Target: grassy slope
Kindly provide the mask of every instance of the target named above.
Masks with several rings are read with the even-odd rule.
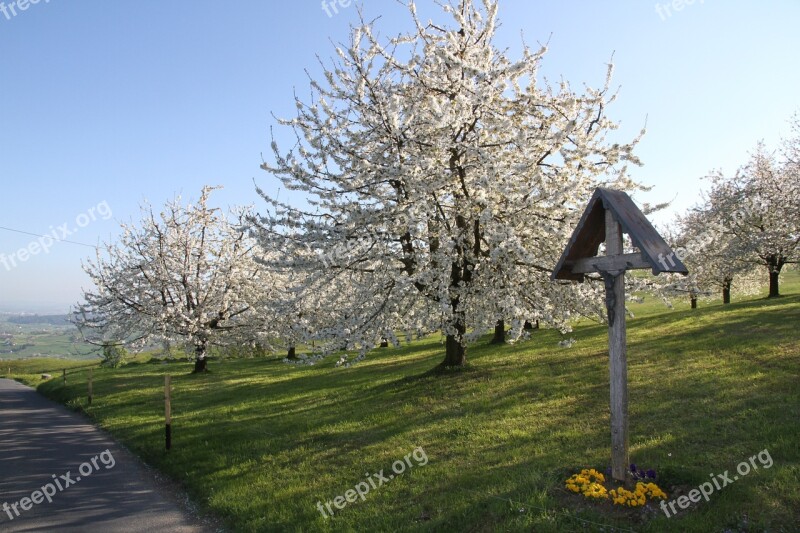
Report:
[[[16,380],[34,386],[41,382],[41,374],[47,373],[56,378],[61,379],[63,370],[67,371],[68,383],[75,372],[91,367],[97,367],[99,361],[52,358],[36,358],[22,359],[0,359],[0,377]],[[86,382],[86,376],[82,375],[78,378],[82,382]]]
[[[582,467],[606,468],[610,451],[606,327],[594,325],[580,326],[571,336],[579,341],[569,350],[555,346],[560,337],[555,331],[537,331],[530,342],[498,348],[481,343],[469,350],[471,368],[440,377],[425,374],[440,361],[442,349],[437,338],[379,352],[357,367],[333,370],[331,361],[314,367],[290,367],[274,359],[212,362],[210,375],[192,376],[186,363],[129,365],[119,370],[95,370],[95,400],[88,413],[149,462],[184,483],[197,502],[223,517],[235,530],[318,530],[557,531],[600,528],[601,523],[641,531],[793,530],[800,526],[800,428],[800,333],[800,285],[796,275],[782,286],[786,297],[774,301],[754,300],[728,306],[701,304],[701,309],[671,311],[647,303],[635,307],[638,317],[629,321],[629,382],[632,461],[660,472],[660,483],[672,497],[707,480],[710,473],[721,473],[766,448],[775,466],[752,473],[711,496],[711,501],[668,519],[660,511],[610,510],[589,505],[563,491],[563,480]],[[331,500],[383,468],[388,475],[392,463],[422,445],[430,462],[413,468],[326,520],[315,507],[318,500]],[[57,378],[39,387],[44,393],[76,405],[85,404],[85,370],[65,389]],[[173,374],[174,450],[163,452],[163,374]]]

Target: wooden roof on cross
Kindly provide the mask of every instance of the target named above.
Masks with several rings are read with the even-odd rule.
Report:
[[[610,210],[624,233],[629,235],[634,246],[640,251],[641,259],[637,255],[636,259],[629,262],[629,268],[651,267],[653,274],[672,272],[688,274],[688,270],[636,205],[626,192],[598,187],[589,202],[564,251],[552,274],[551,279],[583,281],[585,270],[577,271],[573,268],[579,260],[596,257],[600,243],[605,242],[605,211]]]

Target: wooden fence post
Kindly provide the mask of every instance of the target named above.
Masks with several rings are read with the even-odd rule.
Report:
[[[170,392],[171,384],[171,376],[167,375],[165,377],[165,428],[166,450],[170,450],[171,448],[171,390]]]

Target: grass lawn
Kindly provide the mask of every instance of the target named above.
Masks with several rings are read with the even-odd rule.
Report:
[[[527,342],[500,347],[488,346],[488,337],[468,350],[469,368],[440,375],[427,373],[441,361],[443,348],[437,337],[398,348],[378,350],[358,366],[336,370],[331,360],[313,367],[288,366],[276,359],[215,360],[206,375],[191,375],[189,363],[135,363],[116,370],[94,369],[94,403],[86,407],[84,369],[72,373],[65,388],[58,375],[38,388],[47,395],[81,408],[148,462],[182,483],[199,506],[220,516],[236,531],[613,531],[788,531],[800,529],[800,281],[795,273],[785,276],[779,300],[754,299],[727,305],[702,301],[698,310],[669,310],[649,302],[631,306],[637,316],[628,325],[631,461],[658,472],[658,483],[672,500],[709,480],[711,474],[735,473],[738,464],[766,449],[773,467],[756,469],[670,519],[655,505],[630,510],[592,502],[564,490],[564,479],[585,467],[605,470],[611,460],[606,326],[581,324],[570,336],[578,340],[571,349],[557,347],[561,336],[553,330],[539,330]],[[173,450],[164,452],[163,375],[173,375]],[[364,497],[325,518],[317,507],[370,480],[375,484]],[[406,458],[404,472],[388,480],[394,462]]]
[[[0,359],[0,377],[16,380],[34,387],[42,381],[41,374],[50,374],[54,379],[58,378],[63,385],[63,371],[66,370],[68,385],[74,375],[84,369],[96,368],[100,361],[53,358],[41,358],[37,357],[22,359]],[[76,378],[83,384],[86,380],[86,375],[83,374]]]

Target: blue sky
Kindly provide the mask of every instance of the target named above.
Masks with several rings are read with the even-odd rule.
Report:
[[[270,189],[272,181],[259,167],[262,153],[268,154],[272,114],[287,117],[294,113],[293,94],[308,95],[306,69],[313,75],[319,72],[316,56],[330,58],[333,42],[345,41],[358,13],[353,6],[323,9],[318,0],[245,0],[226,2],[201,0],[92,2],[87,0],[43,0],[25,7],[5,0],[0,20],[0,226],[91,244],[116,238],[119,223],[139,219],[139,204],[146,199],[158,205],[178,194],[196,199],[203,184],[224,185],[214,200],[219,205],[261,204],[252,180]],[[568,79],[575,87],[600,85],[613,52],[619,100],[607,111],[621,123],[620,138],[633,138],[647,120],[648,132],[637,151],[645,164],[634,176],[655,189],[637,199],[647,201],[674,200],[672,208],[656,217],[663,224],[696,202],[702,176],[717,167],[732,173],[759,139],[774,147],[788,132],[787,120],[800,108],[800,73],[795,56],[800,47],[800,4],[794,0],[762,2],[709,0],[690,2],[500,0],[501,29],[496,43],[515,57],[520,49],[521,33],[529,44],[550,41],[541,72],[551,80]],[[17,253],[37,238],[0,229],[0,281],[0,310],[65,311],[88,283],[79,263],[94,252],[90,247],[61,242],[22,261]],[[385,36],[409,28],[403,9],[394,0],[371,0],[364,7],[366,18],[381,16],[377,24]],[[431,0],[418,0],[419,12],[425,17],[442,18]]]

